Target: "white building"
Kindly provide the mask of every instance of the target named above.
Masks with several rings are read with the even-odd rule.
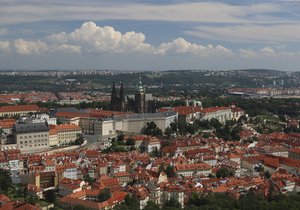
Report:
[[[160,143],[159,139],[155,137],[152,137],[148,139],[145,139],[143,143],[146,148],[148,153],[149,153],[153,152],[156,148],[157,151],[159,151],[161,146]]]
[[[177,120],[178,116],[178,114],[173,112],[167,112],[163,113],[155,113],[139,114],[135,114],[122,116],[106,119],[100,120],[95,122],[95,133],[96,135],[105,136],[113,135],[117,133],[117,131],[120,131],[132,133],[142,133],[143,130],[148,122],[154,122],[157,126],[160,129],[164,132],[166,128],[170,126],[171,123]]]
[[[38,123],[45,122],[45,121],[50,125],[56,125],[57,123],[57,119],[53,117],[50,118],[49,115],[45,114],[36,114],[34,119],[31,121],[34,123]]]
[[[224,123],[228,120],[232,120],[233,118],[231,109],[227,107],[213,107],[209,108],[205,108],[201,110],[201,120],[207,120],[216,119],[220,121],[218,122]]]
[[[13,133],[15,141],[17,145],[21,152],[26,153],[32,153],[37,151],[46,150],[50,148],[49,141],[49,128],[47,124],[48,123],[42,122],[44,123],[36,123],[20,124],[16,124],[13,129]]]
[[[69,167],[71,168],[66,168],[66,169],[63,174],[63,177],[71,179],[76,179],[78,178],[77,173],[78,173],[77,168],[78,167]]]

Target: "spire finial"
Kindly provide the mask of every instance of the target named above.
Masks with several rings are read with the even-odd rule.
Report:
[[[138,89],[138,91],[142,92],[143,90],[144,92],[144,88],[142,82],[141,75],[139,78]]]

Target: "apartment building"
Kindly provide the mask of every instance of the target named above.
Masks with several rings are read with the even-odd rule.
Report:
[[[30,113],[35,113],[41,110],[40,109],[37,105],[14,105],[12,106],[4,106],[0,107],[0,117],[8,117],[12,116],[19,115],[21,116],[26,115]]]
[[[82,130],[80,126],[72,124],[63,124],[59,125],[50,125],[50,146],[52,146],[59,145],[59,146],[63,145],[67,145],[71,142],[75,141],[78,136],[78,135],[82,134]]]
[[[201,175],[208,176],[211,172],[211,166],[205,163],[196,163],[194,164],[176,164],[175,169],[178,175],[181,175],[185,177],[190,177],[194,175]]]
[[[49,141],[49,129],[48,125],[45,121],[44,123],[37,123],[19,124],[15,124],[13,128],[13,132],[14,140],[18,147],[22,153],[31,153],[43,150],[46,150],[50,148]]]

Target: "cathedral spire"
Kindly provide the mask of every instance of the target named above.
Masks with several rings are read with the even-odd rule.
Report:
[[[123,83],[121,83],[120,92],[120,100],[121,102],[125,102],[125,95],[124,90]]]
[[[145,113],[146,111],[146,103],[145,90],[143,86],[143,84],[141,78],[140,76],[139,81],[136,93],[135,94],[135,112],[138,113]]]
[[[144,92],[144,89],[141,77],[140,75],[139,80],[138,87],[137,91],[140,92]]]
[[[113,83],[112,91],[111,95],[110,108],[112,110],[116,110],[116,106],[118,103],[118,97],[115,85],[115,83]]]

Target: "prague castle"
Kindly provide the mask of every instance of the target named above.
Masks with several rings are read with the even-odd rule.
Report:
[[[135,95],[125,95],[125,91],[122,82],[120,87],[119,96],[114,82],[113,84],[111,97],[110,108],[113,111],[131,112],[140,113],[144,113],[155,112],[156,110],[156,104],[154,100],[153,99],[152,94],[147,94],[145,93],[145,89],[140,78],[137,89],[135,93]]]

